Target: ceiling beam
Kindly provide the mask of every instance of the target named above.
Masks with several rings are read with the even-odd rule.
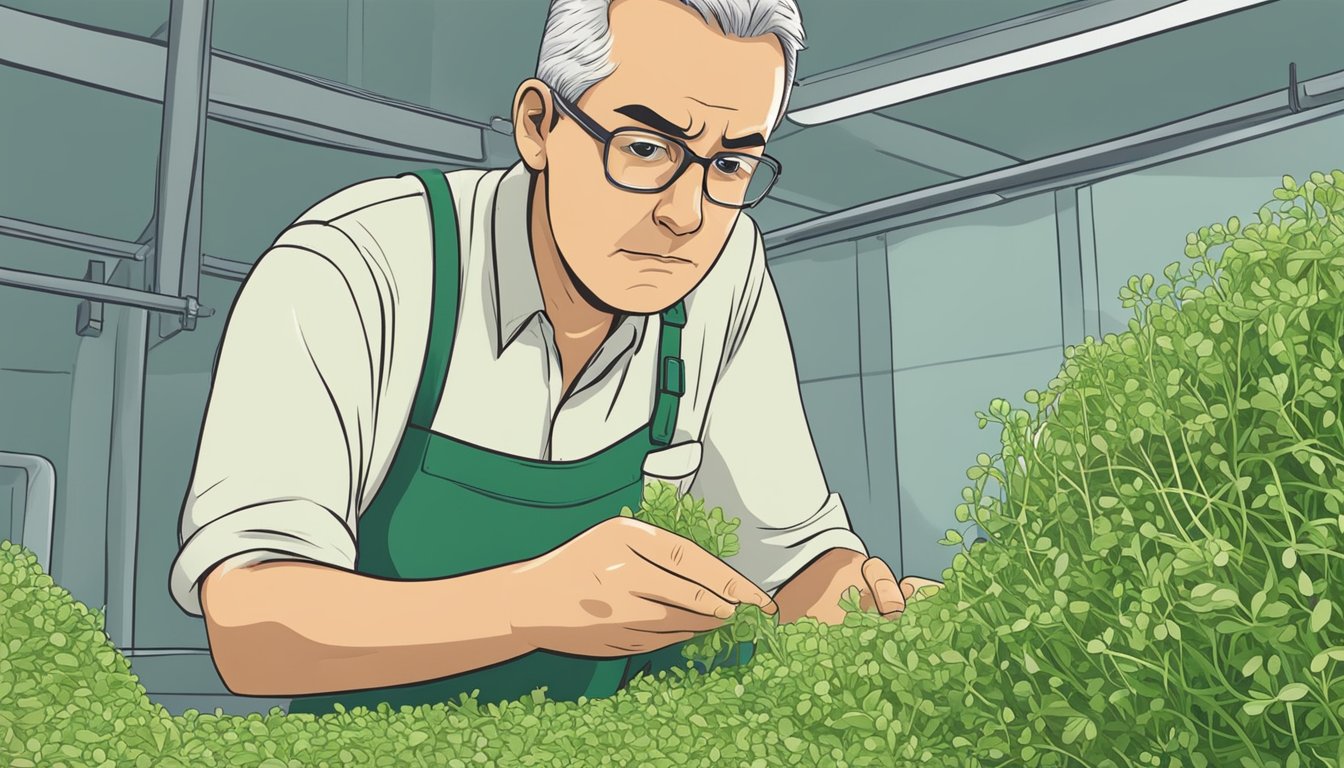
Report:
[[[215,50],[211,55],[208,117],[269,134],[337,149],[421,163],[454,165],[479,164],[486,160],[483,126],[468,120]],[[57,20],[0,6],[0,63],[162,104],[167,67],[167,43]]]
[[[792,95],[789,120],[807,125],[824,123],[949,89],[1040,66],[1032,55],[1050,53],[1046,63],[1088,53],[1091,49],[1068,55],[1068,50],[1082,45],[1085,40],[1071,41],[1066,38],[1082,35],[1098,50],[1132,40],[1109,41],[1142,21],[1138,18],[1152,14],[1154,24],[1172,24],[1171,29],[1193,22],[1179,20],[1189,16],[1196,19],[1232,12],[1273,0],[1079,0],[1032,14],[928,42],[801,80]],[[1100,31],[1115,24],[1114,35]]]
[[[833,128],[844,132],[882,153],[949,176],[962,178],[1018,164],[1022,159],[943,133],[911,123],[887,117],[876,112],[853,117],[834,124]]]
[[[770,192],[766,199],[782,203],[816,213],[829,213],[838,210],[840,206],[776,185]]]
[[[1139,133],[976,176],[867,203],[762,234],[770,258],[782,257],[799,251],[921,223],[1069,186],[1089,184],[1344,114],[1344,70],[1293,84],[1282,91],[1246,100]]]

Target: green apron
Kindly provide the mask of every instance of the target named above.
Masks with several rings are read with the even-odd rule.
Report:
[[[622,506],[638,509],[643,489],[642,465],[646,454],[670,444],[684,384],[679,335],[687,317],[681,301],[661,314],[657,392],[650,421],[606,449],[580,460],[545,462],[494,452],[430,430],[439,403],[454,340],[459,296],[458,236],[453,202],[443,172],[432,169],[414,172],[427,187],[433,228],[434,268],[431,322],[427,349],[410,419],[386,479],[358,521],[356,572],[385,578],[415,580],[448,577],[538,557],[601,521],[619,515]],[[611,696],[635,676],[686,665],[679,643],[647,653],[623,657],[585,657],[541,650],[482,669],[414,684],[298,697],[291,702],[289,713],[329,714],[337,701],[348,709],[388,702],[394,711],[403,706],[452,702],[478,688],[480,704],[522,698],[544,684],[549,699],[564,701]],[[717,667],[746,663],[754,647],[744,642]]]

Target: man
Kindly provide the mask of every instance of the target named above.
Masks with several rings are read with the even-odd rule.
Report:
[[[681,642],[722,624],[737,603],[754,603],[788,622],[804,615],[839,622],[838,597],[854,584],[885,614],[896,616],[923,579],[897,580],[850,529],[840,498],[826,488],[803,414],[788,336],[755,224],[740,212],[766,194],[779,168],[762,150],[783,115],[803,30],[793,0],[556,0],[550,8],[536,77],[520,84],[511,113],[521,162],[508,170],[416,173],[362,182],[326,198],[284,231],[250,274],[230,314],[202,434],[170,585],[182,608],[205,617],[214,661],[230,690],[249,695],[297,695],[290,712],[325,712],[334,705],[429,704],[479,690],[482,701],[514,698],[544,684],[554,699],[611,695],[636,672],[671,665]],[[743,520],[733,568],[683,538],[618,515],[622,506],[637,506],[644,481],[660,477]]]

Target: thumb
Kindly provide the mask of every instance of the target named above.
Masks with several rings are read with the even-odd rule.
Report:
[[[862,574],[873,596],[878,612],[884,615],[904,610],[906,601],[890,568],[883,560],[877,557],[870,557],[862,564]]]

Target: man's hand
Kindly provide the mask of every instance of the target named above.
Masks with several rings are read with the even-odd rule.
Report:
[[[753,603],[772,615],[778,608],[768,595],[737,571],[690,540],[638,520],[618,516],[598,524],[550,552],[514,566],[509,573],[514,614],[510,622],[514,633],[533,648],[587,656],[621,656],[658,649],[719,627],[732,615],[738,603]]]
[[[856,586],[860,589],[862,610],[872,610],[875,599],[878,612],[888,619],[898,618],[904,610],[906,603],[921,587],[930,586],[942,588],[942,582],[911,576],[898,581],[888,565],[879,558],[866,556],[854,550],[837,548],[828,551],[797,574],[776,593],[775,601],[779,608],[780,623],[792,622],[806,615],[828,624],[841,624],[845,613],[838,605],[839,599],[849,587]]]

